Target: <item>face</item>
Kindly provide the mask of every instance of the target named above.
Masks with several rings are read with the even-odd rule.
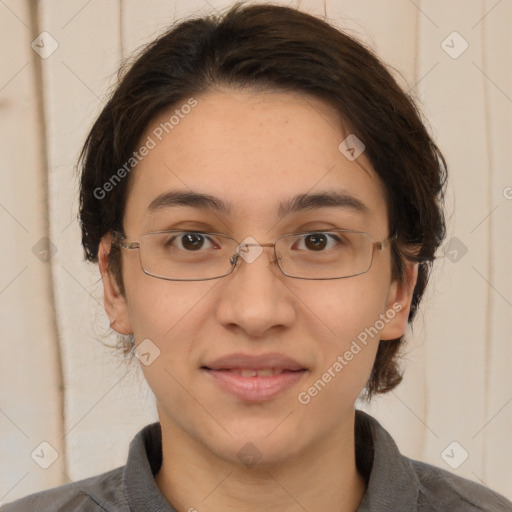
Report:
[[[369,377],[380,338],[393,339],[403,335],[410,303],[410,290],[391,281],[390,249],[376,250],[369,272],[345,279],[307,280],[285,277],[277,267],[272,248],[268,247],[252,262],[241,260],[231,275],[219,279],[200,281],[166,281],[143,273],[138,250],[121,250],[125,296],[118,293],[112,277],[105,270],[111,238],[105,237],[100,248],[100,266],[103,276],[106,309],[118,333],[134,334],[137,345],[144,341],[152,354],[160,353],[149,365],[140,365],[156,397],[163,430],[174,433],[211,456],[240,464],[240,451],[249,441],[255,445],[262,463],[275,463],[316,449],[321,443],[345,436],[353,427],[354,403]],[[149,127],[141,142],[151,136],[157,143],[132,172],[124,220],[125,233],[137,240],[143,233],[171,229],[194,230],[229,234],[240,242],[250,236],[261,244],[273,242],[286,233],[348,229],[368,232],[376,242],[388,238],[387,211],[383,187],[363,153],[352,162],[337,148],[348,134],[338,113],[314,97],[278,92],[242,92],[225,89],[194,97],[198,104],[167,133],[157,130],[174,112],[163,112]],[[322,191],[348,195],[365,205],[361,210],[348,204],[325,204],[284,214],[278,207],[300,194],[316,195]],[[167,202],[160,197],[174,190],[215,196],[230,210]]]

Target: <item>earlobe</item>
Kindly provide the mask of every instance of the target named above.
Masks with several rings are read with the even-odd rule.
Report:
[[[108,266],[108,258],[111,248],[112,238],[111,234],[107,234],[102,239],[99,245],[98,254],[98,263],[103,285],[105,310],[110,322],[110,327],[120,334],[127,335],[134,333],[129,320],[125,296],[121,292],[115,278]]]
[[[418,274],[418,263],[407,261],[405,271],[405,279],[403,283],[396,281],[392,282],[388,299],[385,314],[387,322],[381,332],[381,340],[392,340],[397,339],[404,335],[407,327],[408,319],[414,290],[416,285]]]

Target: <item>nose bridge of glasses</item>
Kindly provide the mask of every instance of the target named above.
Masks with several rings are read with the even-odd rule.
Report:
[[[251,237],[247,237],[245,240],[237,244],[235,252],[230,259],[233,264],[238,264],[242,258],[244,260],[248,263],[252,263],[264,252],[264,248],[268,247],[275,249],[272,253],[275,257],[270,261],[274,264],[276,255],[275,248],[276,243],[260,243]]]

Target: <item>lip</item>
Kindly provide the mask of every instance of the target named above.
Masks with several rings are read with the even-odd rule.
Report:
[[[269,400],[282,393],[299,382],[308,370],[305,366],[285,355],[276,353],[270,353],[259,355],[233,354],[219,358],[202,366],[201,369],[218,385],[225,391],[243,401],[254,402]],[[232,371],[246,370],[245,369],[259,370],[270,369],[279,369],[281,373],[269,376],[259,376],[245,377]]]
[[[235,353],[221,357],[203,365],[209,369],[214,370],[249,369],[260,370],[270,368],[278,368],[284,370],[297,371],[307,369],[306,367],[295,360],[283,354],[277,353],[269,353],[257,355],[239,353]]]

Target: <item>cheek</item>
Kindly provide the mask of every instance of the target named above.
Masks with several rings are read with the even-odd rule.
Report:
[[[340,349],[366,329],[374,326],[380,314],[384,312],[389,286],[389,282],[380,278],[379,274],[372,275],[368,273],[363,275],[354,277],[338,283],[336,281],[324,282],[323,287],[316,295],[315,304],[315,310],[319,312],[318,317],[329,329],[332,339],[327,345]]]
[[[168,281],[149,276],[142,271],[137,254],[133,254],[123,262],[123,277],[125,285],[127,311],[137,342],[147,338],[156,340],[165,344],[180,332],[188,330],[184,326],[188,317],[196,315],[201,306],[202,299],[206,296],[215,282],[190,282]]]
[[[356,277],[350,282],[346,281],[343,287],[326,286],[322,297],[328,296],[330,300],[317,305],[321,322],[328,327],[327,335],[321,337],[315,336],[318,353],[317,363],[306,385],[314,387],[308,390],[303,389],[311,397],[323,395],[323,399],[316,402],[319,407],[321,402],[330,403],[341,400],[346,403],[352,403],[357,397],[369,377],[378,347],[382,327],[381,314],[385,312],[384,307],[387,289],[384,282],[380,283],[368,275]]]
[[[146,380],[158,399],[177,411],[187,402],[187,407],[191,407],[184,389],[190,389],[191,381],[195,376],[199,365],[201,350],[201,338],[204,338],[205,324],[211,315],[211,306],[207,298],[216,281],[192,282],[167,281],[148,276],[140,272],[136,279],[132,278],[130,285],[126,289],[128,312],[133,330],[142,369]],[[143,357],[144,353],[149,353],[150,365]]]
[[[205,298],[212,284],[206,283],[174,282],[161,280],[144,275],[138,279],[133,279],[127,290],[128,310],[136,341],[143,374],[149,386],[153,391],[159,402],[165,403],[169,413],[177,418],[184,416],[182,411],[191,409],[194,405],[186,391],[192,388],[190,380],[195,374],[199,361],[197,340],[200,340],[201,323],[207,315]],[[144,353],[150,354],[145,361]]]

